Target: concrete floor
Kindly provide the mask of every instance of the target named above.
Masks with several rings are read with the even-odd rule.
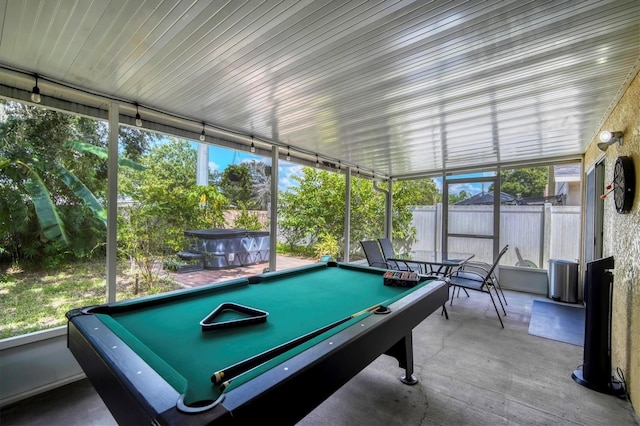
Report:
[[[300,425],[489,425],[507,424],[528,425],[640,425],[629,400],[595,392],[572,381],[571,374],[582,363],[583,347],[529,335],[528,328],[533,300],[545,298],[517,292],[506,292],[508,302],[505,329],[501,328],[487,295],[476,293],[455,300],[452,308],[447,305],[450,319],[442,317],[439,310],[424,321],[414,331],[414,353],[416,374],[420,381],[416,386],[403,385],[398,379],[402,372],[393,358],[381,356],[301,421]],[[86,379],[1,409],[0,425],[111,425],[116,423]]]

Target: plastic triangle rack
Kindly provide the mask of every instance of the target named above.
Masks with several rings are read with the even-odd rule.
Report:
[[[211,331],[266,322],[268,312],[261,310],[230,302],[226,302],[221,304],[200,322],[203,331]],[[216,321],[217,317],[229,311],[231,311],[242,316],[236,318],[224,321]]]

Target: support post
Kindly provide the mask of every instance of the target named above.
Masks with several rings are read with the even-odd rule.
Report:
[[[343,262],[349,262],[350,244],[350,224],[351,214],[350,216],[351,208],[351,167],[347,167],[345,171],[345,218],[344,229]]]
[[[543,234],[542,232],[543,240],[542,248],[543,252],[543,259],[541,262],[541,267],[544,267],[546,261],[548,261],[551,257],[551,216],[551,204],[545,202],[543,209],[544,210],[543,217]]]
[[[271,176],[271,193],[270,212],[269,245],[270,250],[269,253],[269,271],[275,271],[277,267],[276,263],[277,255],[277,236],[278,228],[277,224],[278,180],[279,156],[279,146],[273,146],[271,154],[272,155]]]
[[[119,104],[112,101],[109,105],[109,123],[107,173],[108,184],[107,201],[106,269],[107,291],[107,303],[115,302],[116,298],[117,256],[117,212],[118,178],[118,147],[119,125]]]
[[[197,153],[197,168],[196,181],[197,185],[204,186],[208,186],[208,179],[209,175],[208,171],[209,155],[209,145],[204,143],[199,143]]]

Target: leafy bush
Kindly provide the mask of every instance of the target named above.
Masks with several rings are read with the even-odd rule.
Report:
[[[330,255],[333,259],[337,259],[340,253],[341,248],[338,240],[332,234],[324,233],[320,235],[318,242],[314,246],[315,250],[315,254],[317,258],[326,255]]]
[[[178,271],[179,268],[185,264],[185,263],[175,259],[166,259],[164,262],[164,269],[174,272]]]
[[[258,231],[262,229],[262,225],[259,220],[258,216],[254,211],[253,213],[248,210],[245,202],[239,202],[238,205],[239,205],[240,213],[235,219],[233,224],[233,228],[238,229],[245,229],[249,230]]]

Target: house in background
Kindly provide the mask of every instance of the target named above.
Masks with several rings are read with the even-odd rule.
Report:
[[[454,204],[459,205],[492,205],[494,202],[494,192],[492,191],[484,192],[484,191],[465,199]],[[502,192],[500,194],[500,202],[502,205],[507,204],[516,204],[517,200],[513,195]]]
[[[550,196],[528,197],[517,198],[507,193],[501,192],[500,195],[500,205],[542,205],[546,204],[557,205],[567,205],[565,202],[566,194],[559,194]],[[494,194],[491,190],[490,192],[482,192],[459,202],[455,203],[457,205],[492,205],[494,201]]]
[[[554,189],[553,193],[557,195],[562,195],[564,200],[564,205],[577,206],[581,205],[581,168],[579,164],[571,164],[567,165],[553,165],[553,185]]]
[[[563,165],[554,165],[550,170],[549,183],[548,188],[554,188],[547,195],[536,197],[519,197],[503,192],[500,193],[500,203],[503,205],[542,205],[547,204],[556,205],[577,206],[581,206],[581,168],[580,164],[567,164]],[[494,201],[494,195],[493,191],[483,191],[479,193],[456,203],[456,205],[491,205]]]

